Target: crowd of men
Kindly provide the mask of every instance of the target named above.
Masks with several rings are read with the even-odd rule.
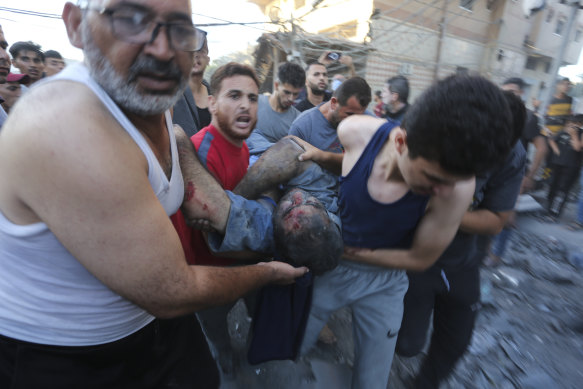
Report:
[[[42,78],[54,75],[61,71],[65,67],[65,62],[60,53],[54,50],[43,51],[40,45],[30,42],[19,41],[11,45],[8,51],[8,43],[4,37],[4,33],[0,29],[0,77],[5,77],[0,85],[0,129],[12,107],[24,92],[33,84]],[[11,65],[17,69],[19,73],[11,73]]]
[[[223,64],[206,82],[203,75],[210,60],[206,33],[192,25],[190,0],[89,1],[77,6],[67,2],[62,14],[71,44],[83,50],[85,62],[65,67],[60,54],[26,41],[9,45],[0,26],[0,119],[0,307],[0,387],[217,388],[222,376],[236,374],[226,317],[236,300],[243,297],[256,327],[249,346],[249,360],[296,359],[313,348],[332,313],[341,307],[351,307],[355,354],[351,387],[386,389],[394,353],[406,356],[418,355],[426,344],[430,318],[434,317],[428,352],[412,385],[419,388],[435,388],[445,381],[469,345],[479,306],[479,270],[483,257],[479,237],[497,235],[509,222],[517,198],[545,157],[547,141],[533,113],[526,111],[520,97],[525,84],[518,77],[507,80],[502,88],[478,75],[453,75],[437,82],[409,104],[409,80],[400,75],[389,78],[371,113],[372,90],[366,80],[355,75],[351,57],[327,55],[303,67],[286,61],[277,68],[272,94],[259,96],[259,82],[252,67],[236,63]],[[548,143],[554,154],[563,156],[548,164],[557,172],[549,197],[550,212],[560,213],[581,163],[582,121],[561,106],[569,97],[559,92],[549,112],[558,128]],[[350,78],[338,77],[330,92],[327,65],[336,59],[351,69]],[[525,177],[527,144],[531,141],[539,151]],[[11,63],[20,73],[10,73]]]

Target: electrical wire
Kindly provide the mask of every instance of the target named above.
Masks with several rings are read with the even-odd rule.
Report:
[[[31,16],[32,16],[55,19],[61,19],[61,15],[55,14],[32,11],[20,9],[5,7],[0,7],[0,11],[5,11],[7,12],[21,14]]]

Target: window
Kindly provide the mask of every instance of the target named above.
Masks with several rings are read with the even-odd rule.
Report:
[[[582,34],[583,36],[583,31],[581,27],[577,29],[575,33],[574,40],[576,42],[580,42],[581,40]]]
[[[557,20],[557,24],[555,30],[555,34],[560,35],[558,36],[562,35],[565,25],[566,21],[566,17],[562,15],[560,16],[559,16]]]
[[[475,0],[460,0],[460,8],[471,12],[472,11]]]
[[[536,68],[537,62],[536,58],[532,57],[528,57],[525,66],[525,68],[529,70],[535,70]]]
[[[306,2],[305,0],[294,0],[295,9],[298,9],[304,7]]]

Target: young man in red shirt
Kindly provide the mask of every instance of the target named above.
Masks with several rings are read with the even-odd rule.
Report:
[[[209,96],[209,107],[212,117],[211,124],[201,130],[191,137],[200,160],[225,190],[233,190],[246,173],[249,161],[249,151],[245,141],[254,129],[257,118],[258,96],[259,82],[253,69],[245,65],[229,63],[216,70],[211,79],[211,96]],[[220,357],[219,364],[224,373],[231,374],[231,348],[226,319],[233,304],[212,308],[199,312],[198,316],[216,360]],[[182,216],[180,213],[171,217],[178,231],[185,251],[188,264],[216,266],[230,266],[238,260],[213,255],[207,246],[205,232],[187,227]]]

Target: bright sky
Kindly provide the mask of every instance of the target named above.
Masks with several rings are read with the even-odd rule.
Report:
[[[66,0],[2,0],[0,7],[0,23],[9,44],[19,41],[33,41],[41,45],[43,50],[53,49],[58,51],[66,58],[78,60],[82,60],[82,52],[69,44],[62,19],[34,16],[6,11],[3,8],[37,12],[60,16]],[[262,22],[267,20],[257,5],[241,0],[192,0],[193,18],[195,24],[233,22]],[[246,49],[249,43],[254,44],[259,36],[263,33],[263,24],[246,26],[237,25],[213,27],[202,27],[208,34],[210,56],[216,58],[237,51]]]
[[[13,9],[38,12],[53,15],[60,15],[66,0],[3,0],[0,8],[0,23],[8,40],[9,44],[20,40],[25,41],[31,40],[41,45],[44,50],[54,49],[60,52],[65,58],[79,60],[83,60],[81,51],[71,46],[68,41],[63,23],[61,19],[27,15],[22,13],[9,12],[1,8]],[[191,0],[193,5],[193,16],[195,24],[230,22],[258,22],[267,21],[266,17],[262,14],[258,6],[243,0]],[[254,44],[264,30],[264,24],[254,24],[249,26],[233,25],[229,26],[203,27],[208,33],[209,45],[211,59],[216,58],[237,51],[246,49],[248,44]],[[583,54],[578,64],[561,68],[560,74],[569,78],[576,83],[583,80],[578,76],[583,74]]]

